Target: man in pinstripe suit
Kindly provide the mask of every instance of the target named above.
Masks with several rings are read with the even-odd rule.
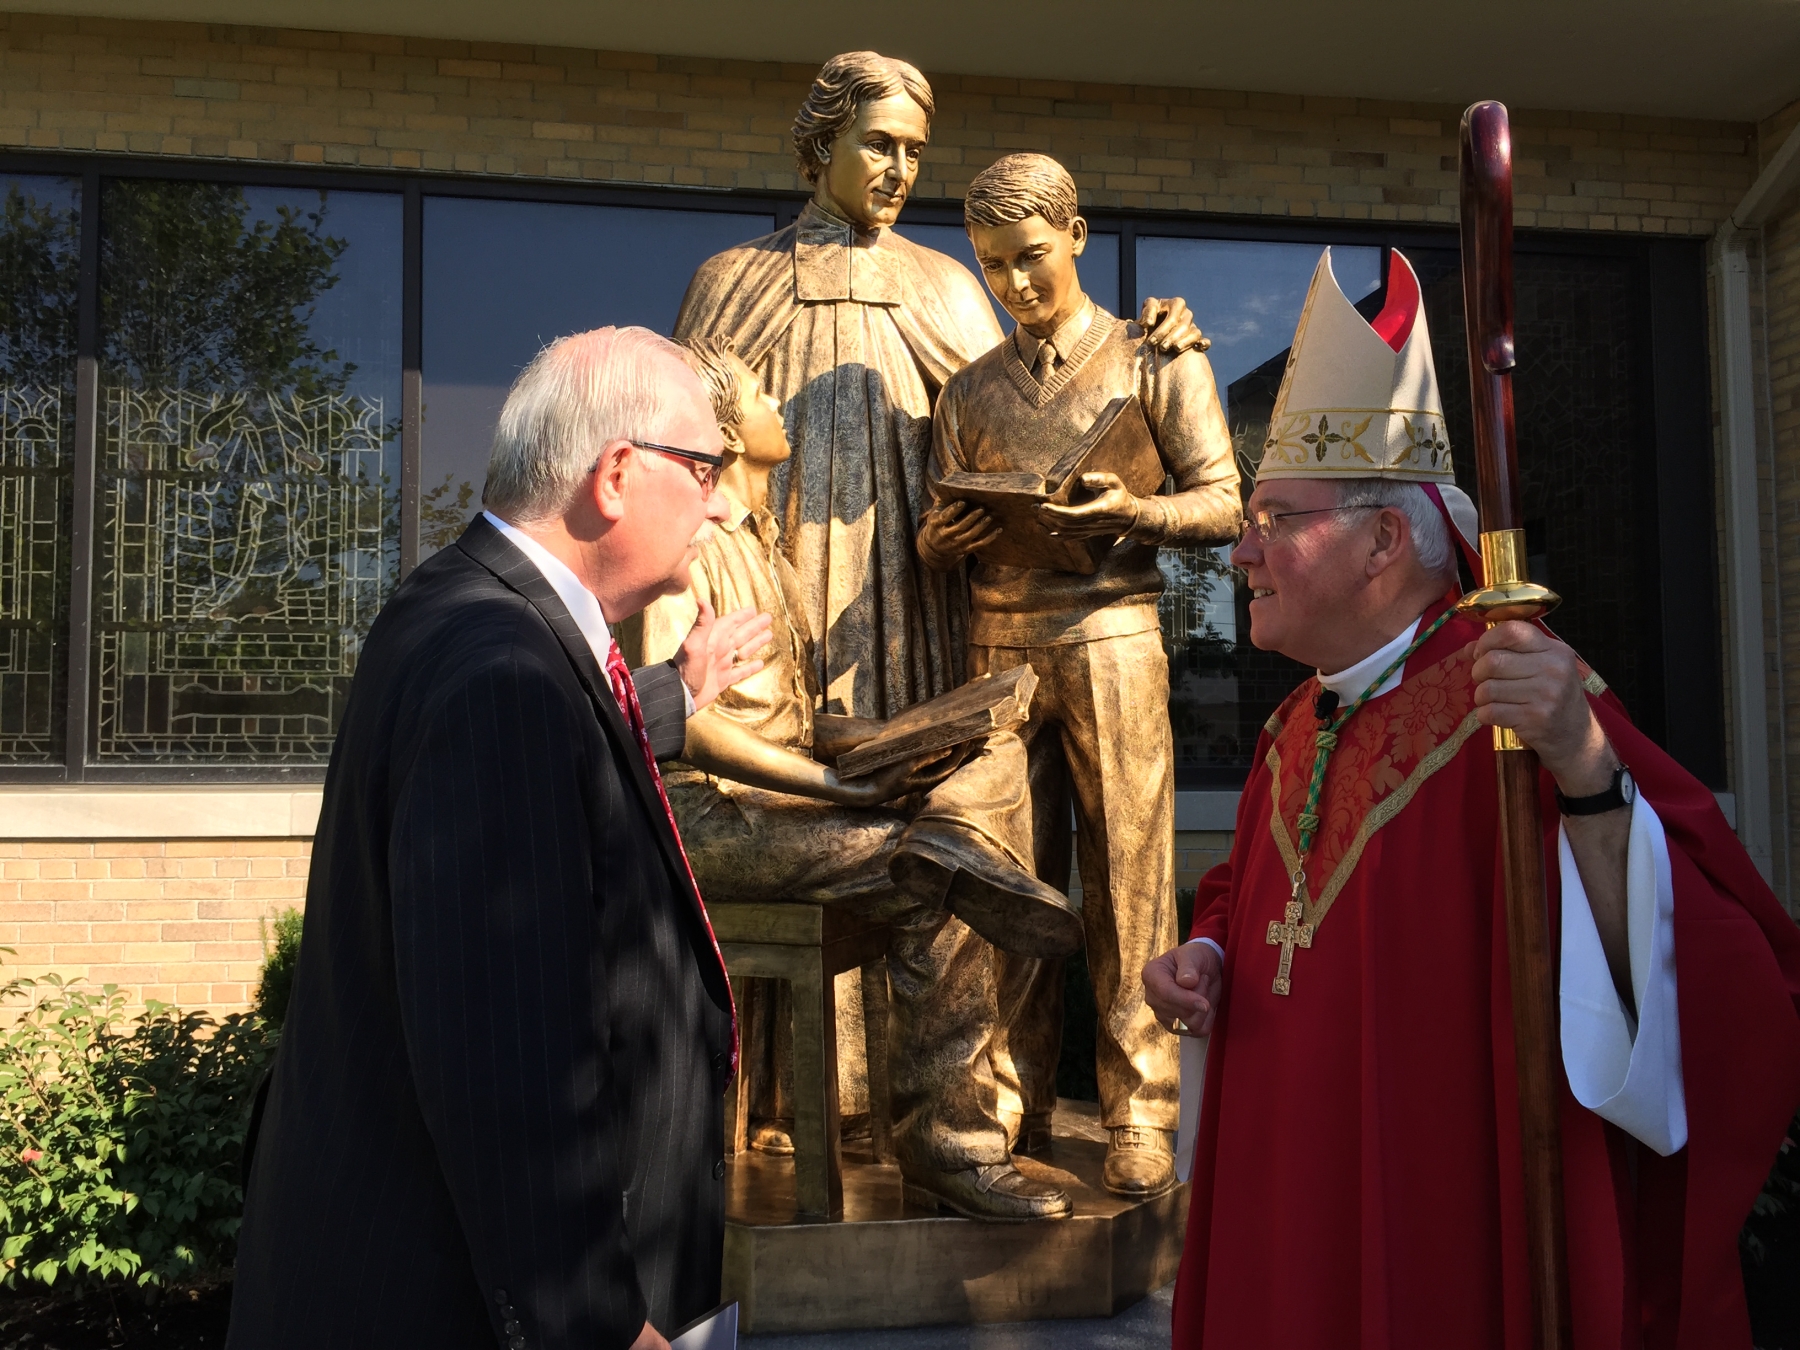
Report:
[[[517,380],[500,419],[484,497],[488,511],[403,583],[370,632],[329,771],[309,884],[302,962],[253,1156],[228,1345],[235,1350],[336,1347],[645,1350],[717,1301],[723,1228],[721,1102],[736,1050],[730,988],[662,794],[653,756],[682,748],[685,713],[758,664],[735,659],[767,641],[766,615],[704,616],[675,663],[627,673],[608,627],[684,584],[701,535],[724,508],[713,494],[723,445],[702,386],[672,345],[642,329],[602,329],[553,344]]]

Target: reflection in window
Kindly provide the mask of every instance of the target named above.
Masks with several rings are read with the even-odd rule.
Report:
[[[72,464],[79,246],[79,184],[69,178],[7,177],[0,180],[5,202],[0,208],[0,763],[43,763],[61,760],[63,744],[71,468]]]
[[[493,429],[513,379],[541,348],[560,336],[608,325],[641,325],[666,334],[672,329],[687,284],[700,264],[717,252],[773,231],[772,215],[427,197],[424,216],[423,303],[425,433],[422,456],[421,557],[451,543],[479,508]]]
[[[1189,789],[1240,785],[1265,718],[1308,672],[1277,654],[1256,651],[1248,642],[1248,590],[1228,563],[1229,548],[1162,550],[1159,560],[1168,584],[1159,608],[1171,663],[1171,717],[1176,743],[1178,785]],[[1142,237],[1136,252],[1139,296],[1184,296],[1212,344],[1208,352],[1248,494],[1307,289],[1323,248],[1313,244]],[[1333,269],[1348,298],[1373,303],[1381,283],[1381,250],[1371,247],[1334,246]]]
[[[398,575],[401,205],[398,195],[253,188],[198,182],[124,181],[107,184],[102,209],[100,418],[97,486],[93,758],[98,762],[317,764],[325,762],[362,642]]]
[[[1114,314],[1118,315],[1119,238],[1117,234],[1093,233],[1077,264],[1083,289],[1095,303]],[[987,295],[1003,331],[1010,333],[1015,324],[987,288],[966,231],[960,226],[903,224],[894,227],[905,238],[956,259],[973,273]]]

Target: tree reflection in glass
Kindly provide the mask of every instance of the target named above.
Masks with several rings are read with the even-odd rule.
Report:
[[[386,194],[272,190],[202,182],[122,181],[107,185],[102,218],[100,427],[94,648],[96,761],[315,764],[325,761],[362,641],[398,573],[399,197]]]
[[[1234,788],[1242,783],[1267,715],[1308,672],[1276,653],[1258,651],[1248,642],[1248,592],[1228,560],[1230,548],[1162,550],[1158,557],[1167,585],[1159,605],[1171,676],[1170,716],[1176,743],[1179,788]],[[1246,497],[1253,486],[1275,398],[1321,245],[1247,240],[1144,236],[1137,239],[1137,284],[1140,295],[1184,296],[1212,344],[1208,354],[1233,438]],[[1352,299],[1375,296],[1380,286],[1380,249],[1339,245],[1332,250],[1336,275]]]
[[[64,741],[69,537],[79,259],[79,183],[68,178],[8,177],[3,180],[4,204],[0,209],[0,764],[54,763],[61,759]]]

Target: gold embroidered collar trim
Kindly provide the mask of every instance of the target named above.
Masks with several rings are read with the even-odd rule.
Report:
[[[1451,735],[1420,759],[1406,779],[1365,815],[1351,842],[1315,900],[1302,885],[1303,922],[1317,928],[1353,872],[1369,840],[1410,802],[1422,784],[1451,761],[1480,724],[1476,714],[1471,710]],[[1272,772],[1270,829],[1277,848],[1290,877],[1300,869],[1300,860],[1281,813],[1281,763],[1278,746],[1272,743],[1266,760]]]

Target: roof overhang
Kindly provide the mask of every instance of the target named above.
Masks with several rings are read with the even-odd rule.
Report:
[[[1518,0],[1502,7],[1443,0],[1325,3],[1318,0],[1172,0],[1157,6],[1069,0],[1003,5],[987,0],[914,0],[877,6],[822,0],[750,3],[742,0],[201,0],[26,0],[35,12],[330,30],[795,63],[815,63],[839,51],[869,47],[909,59],[926,71],[1101,83],[1174,86],[1415,102],[1458,103],[1496,96],[1517,107],[1736,120],[1757,120],[1800,96],[1800,0]]]

